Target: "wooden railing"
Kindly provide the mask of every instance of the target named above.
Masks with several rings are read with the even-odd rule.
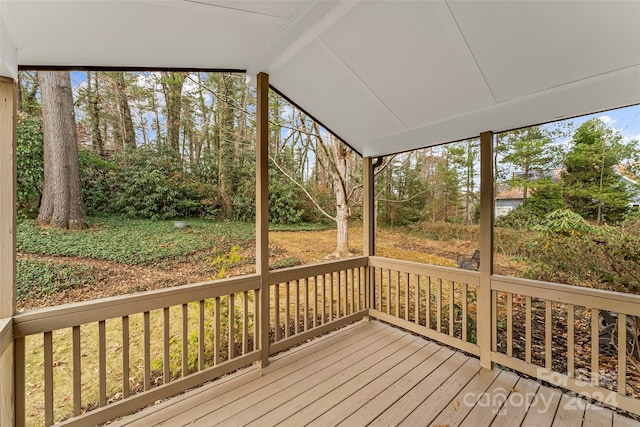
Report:
[[[370,315],[379,319],[393,324],[475,355],[479,355],[479,349],[475,342],[479,325],[476,311],[477,291],[479,284],[479,274],[476,272],[377,257],[370,257],[369,261],[372,299]]]
[[[636,374],[632,381],[628,381],[629,372],[640,370],[638,363],[638,341],[640,309],[640,296],[502,276],[493,276],[491,281],[492,297],[492,361],[607,404],[640,415],[640,375]]]
[[[271,271],[268,278],[269,300],[269,325],[259,325],[261,281],[259,274],[33,311],[0,321],[0,343],[14,341],[15,357],[16,425],[88,425],[110,420],[260,360],[259,331],[270,334],[268,353],[273,354],[365,317],[371,316],[472,354],[481,354],[476,339],[479,330],[492,332],[491,361],[640,415],[638,365],[631,358],[637,356],[637,347],[616,344],[637,341],[637,329],[609,327],[613,354],[601,354],[601,337],[601,313],[623,325],[640,320],[640,296],[609,292],[500,276],[490,276],[492,319],[478,319],[477,301],[482,284],[478,272],[375,257],[361,257],[333,262]],[[612,375],[600,370],[605,363]]]
[[[271,295],[270,300],[270,355],[284,350],[309,339],[358,320],[367,315],[366,273],[367,257],[359,257],[339,261],[284,269],[270,272],[269,282]]]
[[[92,425],[115,418],[230,372],[259,360],[260,352],[256,347],[257,327],[254,321],[261,284],[258,274],[228,279],[56,307],[16,315],[13,320],[15,345],[15,389],[16,425],[51,425],[62,420],[64,425]]]

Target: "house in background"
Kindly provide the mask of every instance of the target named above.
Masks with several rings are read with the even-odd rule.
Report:
[[[505,216],[523,204],[524,200],[524,194],[522,188],[511,188],[513,189],[508,189],[501,192],[496,195],[495,204],[495,218],[499,218]]]
[[[623,165],[616,165],[614,168],[615,172],[620,176],[630,194],[629,205],[635,208],[640,210],[640,179],[630,168]]]
[[[495,207],[494,214],[495,218],[499,218],[505,216],[520,206],[524,203],[524,192],[522,187],[515,187],[513,188],[508,188],[499,192],[495,198]],[[561,170],[557,169],[541,171],[540,173],[530,173],[530,180],[535,181],[541,179],[549,179],[555,183],[559,182],[561,177]],[[523,172],[514,172],[513,178],[521,178],[524,176]],[[534,189],[528,188],[528,198],[530,197]]]

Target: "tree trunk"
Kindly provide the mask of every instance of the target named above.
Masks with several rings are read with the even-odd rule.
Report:
[[[184,73],[179,72],[163,72],[161,80],[163,88],[165,99],[167,114],[167,140],[169,148],[177,155],[179,156],[180,122],[181,120],[182,90],[185,79]]]
[[[126,89],[126,85],[123,72],[119,72],[114,75],[115,79],[118,101],[118,106],[120,133],[122,140],[122,144],[125,149],[136,149],[136,144],[135,133]]]
[[[349,248],[348,235],[348,223],[350,216],[347,188],[347,149],[339,139],[330,134],[330,145],[335,164],[335,168],[329,168],[329,172],[331,176],[333,184],[336,200],[336,216],[337,232],[336,251],[330,257],[341,258],[351,256],[352,254]]]
[[[99,93],[99,82],[97,73],[93,72],[87,72],[87,94],[89,106],[88,111],[89,120],[91,128],[91,138],[93,151],[99,155],[104,155],[104,141],[101,129],[100,120]],[[92,87],[92,80],[96,84]]]
[[[69,229],[81,229],[87,226],[82,205],[76,129],[70,76],[69,72],[40,72],[38,75],[41,92],[44,138],[44,185],[41,205],[36,223],[40,225],[49,225]]]
[[[220,88],[219,92],[221,101],[218,108],[220,116],[219,127],[220,132],[219,134],[220,142],[218,154],[218,187],[222,213],[227,216],[231,213],[233,196],[234,191],[233,184],[233,176],[235,149],[235,144],[232,138],[235,134],[234,129],[234,109],[232,104],[233,96],[233,84],[232,77],[225,74],[220,75]]]

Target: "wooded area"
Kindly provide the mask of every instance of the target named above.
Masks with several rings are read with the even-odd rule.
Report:
[[[90,215],[122,215],[133,218],[163,219],[196,217],[251,222],[255,217],[255,94],[242,73],[162,72],[24,72],[20,72],[19,97],[18,209],[23,217],[38,216],[38,223],[73,228],[84,227],[83,211]],[[638,209],[632,206],[638,199],[639,152],[637,141],[625,139],[599,119],[589,119],[577,128],[566,122],[528,128],[496,135],[494,160],[497,196],[504,192],[518,193],[508,214],[497,219],[497,226],[522,230],[528,238],[506,255],[528,259],[527,276],[559,281],[564,275],[551,271],[559,252],[568,255],[571,247],[591,247],[594,259],[610,259],[609,266],[591,266],[597,281],[638,289],[640,255],[625,243],[637,241]],[[272,90],[270,96],[269,221],[274,224],[320,223],[335,224],[337,231],[335,258],[349,256],[348,226],[361,218],[362,194],[362,159],[336,137]],[[479,216],[479,141],[468,140],[375,159],[375,202],[378,227],[408,227],[414,231],[428,228],[424,224],[477,224]],[[77,186],[72,178],[77,167],[81,180],[82,204],[67,203],[63,216],[54,209],[56,197],[69,201],[77,200]],[[553,252],[558,233],[570,240],[582,239]],[[73,111],[59,98],[73,91]],[[582,284],[586,279],[582,272],[574,278],[563,277],[569,283]],[[544,252],[538,244],[551,234]],[[572,264],[557,270],[567,273]],[[50,123],[68,124],[66,129]],[[59,83],[46,83],[55,77]]]

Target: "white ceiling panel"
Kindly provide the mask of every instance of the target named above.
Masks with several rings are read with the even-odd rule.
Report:
[[[498,101],[505,101],[572,82],[640,64],[640,2],[636,1],[449,1],[448,5]]]
[[[267,72],[273,85],[365,155],[381,155],[474,136],[485,130],[500,131],[640,103],[640,1],[494,1],[216,0],[0,0],[0,74],[14,77],[19,65],[248,69],[252,73]]]
[[[10,3],[11,14],[19,34],[19,63],[31,65],[135,66],[244,68],[264,40],[270,37],[284,23],[284,19],[195,3],[178,1],[112,2],[82,1],[27,1]]]
[[[504,131],[592,113],[640,103],[640,65],[631,68],[541,92],[517,100],[504,102],[500,104],[405,131],[380,137],[367,144],[363,154],[369,156],[375,156],[445,143],[452,141],[476,137],[483,131]]]
[[[479,108],[493,103],[484,81],[462,39],[456,40],[457,33],[450,28],[455,24],[444,2],[363,2],[323,34],[322,38],[328,45],[389,109],[409,127]]]
[[[305,2],[302,0],[272,1],[268,0],[254,1],[236,0],[183,0],[189,2],[205,4],[213,6],[243,11],[275,17],[290,18],[300,7]]]
[[[338,59],[319,42],[315,42],[305,48],[294,58],[285,64],[278,72],[271,76],[270,82],[286,95],[308,111],[341,137],[358,151],[362,152],[365,143],[379,135],[401,130],[402,128],[386,109],[377,102],[343,66]]]

